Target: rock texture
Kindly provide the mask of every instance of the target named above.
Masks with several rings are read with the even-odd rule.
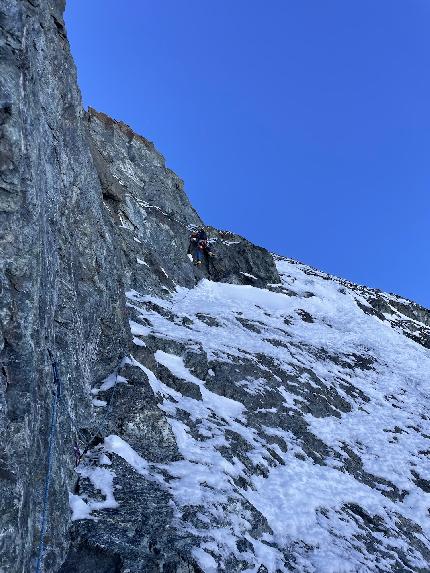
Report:
[[[38,537],[43,483],[46,468],[47,434],[53,385],[48,349],[55,353],[64,383],[63,408],[82,427],[91,426],[92,408],[89,390],[93,382],[112,370],[126,351],[129,336],[125,316],[122,261],[111,220],[102,203],[102,188],[88,147],[74,64],[70,56],[62,15],[64,3],[60,1],[33,2],[9,0],[0,4],[0,287],[1,291],[0,372],[0,548],[2,571],[29,571]],[[63,415],[52,481],[49,544],[46,570],[56,570],[62,561],[67,544],[68,514],[67,492],[73,479],[73,460],[70,455],[73,439],[69,418]]]
[[[190,231],[203,223],[185,195],[183,182],[167,166],[153,144],[124,124],[92,109],[83,112],[62,18],[64,6],[60,0],[6,0],[0,6],[0,241],[1,319],[0,362],[0,572],[23,573],[33,570],[39,541],[43,488],[47,466],[47,442],[53,386],[49,349],[56,358],[64,389],[59,408],[43,571],[51,573],[213,573],[217,571],[338,573],[429,571],[430,553],[428,453],[430,449],[428,377],[430,372],[430,312],[410,301],[332,277],[297,262],[275,256],[230,232],[207,228],[216,257],[197,269],[186,256]],[[74,445],[80,448],[79,464],[75,467]]]
[[[176,285],[192,287],[204,276],[209,276],[215,280],[262,286],[280,281],[272,256],[264,249],[255,246],[241,237],[229,232],[208,228],[212,244],[218,256],[201,271],[191,266],[187,253],[190,231],[203,223],[183,191],[183,182],[165,164],[164,159],[151,142],[133,132],[130,127],[90,108],[85,117],[91,151],[102,183],[104,202],[118,231],[126,262],[125,278],[128,288],[143,289],[147,292],[173,291]]]

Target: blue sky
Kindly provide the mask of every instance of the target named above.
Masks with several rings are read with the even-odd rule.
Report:
[[[124,121],[151,140],[165,156],[167,164],[185,180],[187,194],[207,224],[234,231],[267,248],[355,282],[404,295],[430,307],[429,233],[430,193],[430,3],[426,0],[181,0],[67,0],[66,21],[84,103]]]

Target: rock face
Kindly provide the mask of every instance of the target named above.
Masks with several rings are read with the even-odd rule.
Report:
[[[203,224],[184,193],[183,182],[169,169],[153,144],[124,124],[90,108],[83,112],[63,23],[61,0],[8,0],[0,6],[1,55],[0,64],[0,230],[1,326],[0,351],[0,572],[22,573],[34,570],[39,541],[53,386],[49,349],[57,362],[63,389],[58,408],[43,571],[51,573],[234,572],[426,572],[430,569],[428,377],[430,373],[430,311],[400,297],[361,287],[267,252],[233,233],[207,228],[216,257],[197,269],[186,256],[190,231]],[[81,452],[76,468],[74,450],[76,444]]]
[[[280,281],[272,256],[264,249],[255,246],[244,239],[231,233],[207,228],[218,257],[201,271],[191,266],[187,253],[190,231],[203,223],[183,191],[183,182],[169,169],[165,167],[164,159],[149,141],[133,132],[130,127],[90,108],[86,116],[86,123],[91,151],[102,183],[104,202],[120,235],[121,244],[126,261],[125,279],[128,287],[155,293],[163,290],[167,293],[173,291],[176,285],[191,287],[204,276],[210,276],[215,280],[223,280],[240,284],[252,284],[259,286]]]
[[[0,61],[0,275],[1,286],[0,383],[0,550],[2,571],[29,571],[38,537],[42,494],[47,458],[47,435],[53,386],[48,348],[57,358],[63,381],[63,409],[51,491],[50,542],[46,559],[48,571],[58,569],[67,546],[68,513],[67,492],[73,479],[73,433],[67,412],[79,427],[91,426],[92,407],[89,389],[93,383],[111,371],[126,352],[129,337],[125,314],[122,260],[111,220],[103,205],[100,181],[89,150],[74,65],[70,55],[62,16],[63,2],[32,2],[9,0],[0,5],[1,56]]]

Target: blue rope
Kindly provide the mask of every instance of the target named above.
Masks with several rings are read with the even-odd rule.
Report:
[[[52,363],[52,370],[54,382],[54,391],[51,408],[51,416],[49,437],[48,446],[48,463],[44,491],[42,517],[41,515],[40,538],[35,573],[41,573],[43,565],[44,543],[46,532],[48,519],[49,499],[49,493],[53,461],[53,456],[55,445],[56,423],[58,402],[61,396],[61,383],[56,362],[53,359],[51,352],[49,351]]]

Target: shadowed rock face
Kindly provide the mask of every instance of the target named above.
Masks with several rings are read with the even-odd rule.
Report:
[[[125,321],[122,262],[112,223],[103,205],[100,182],[88,148],[74,64],[70,55],[62,17],[64,1],[26,1],[10,0],[0,5],[0,291],[0,541],[1,567],[3,571],[29,571],[30,557],[37,542],[47,447],[46,441],[52,390],[52,378],[47,348],[56,354],[62,375],[64,408],[83,426],[91,425],[92,407],[88,390],[93,380],[107,375],[124,354],[129,336]],[[68,513],[67,494],[72,476],[73,461],[70,455],[73,437],[69,421],[65,416],[61,421],[61,436],[58,442],[51,493],[52,506],[48,562],[51,571],[60,564],[67,544]]]
[[[56,432],[44,569],[48,573],[237,572],[429,571],[428,495],[430,478],[426,463],[430,445],[428,402],[430,311],[402,298],[349,283],[293,261],[274,256],[236,234],[207,227],[215,257],[196,269],[187,256],[190,231],[203,223],[185,195],[182,181],[169,169],[153,144],[124,124],[90,108],[83,113],[62,17],[63,1],[10,0],[0,6],[0,289],[0,570],[9,573],[26,573],[34,568],[47,463],[47,439],[53,384],[48,348],[57,359],[63,387]],[[80,464],[74,469],[74,442],[81,450]]]

